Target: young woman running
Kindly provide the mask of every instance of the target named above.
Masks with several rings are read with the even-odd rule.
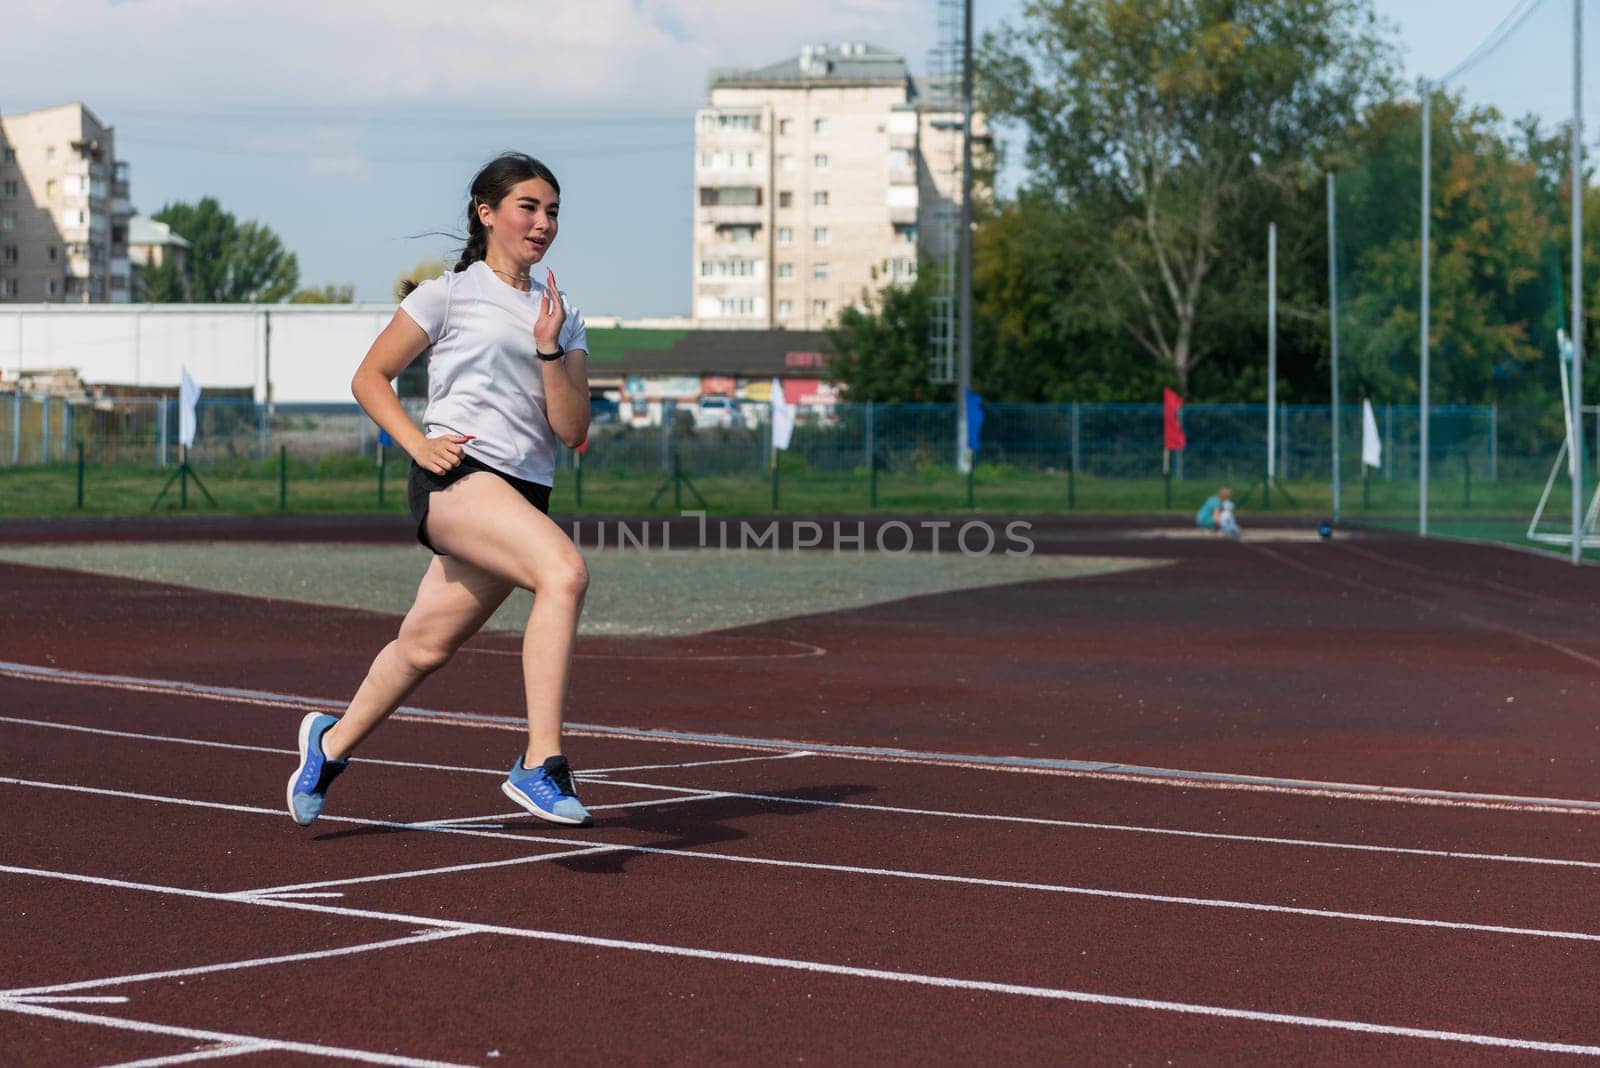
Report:
[[[346,767],[352,750],[487,621],[515,586],[536,592],[521,648],[529,737],[501,789],[535,817],[563,824],[585,824],[590,816],[578,799],[559,737],[572,648],[588,581],[584,559],[547,514],[558,441],[574,448],[586,438],[589,419],[585,326],[548,269],[542,281],[531,276],[557,236],[560,188],[549,168],[524,154],[504,154],[486,165],[471,183],[466,247],[454,270],[412,289],[353,375],[352,392],[368,414],[414,458],[407,491],[419,541],[435,553],[396,638],[378,654],[344,715],[307,714],[299,729],[300,766],[287,784],[287,806],[298,824],[310,825],[321,812],[329,785]],[[393,379],[425,350],[429,356],[429,394],[422,432],[414,426],[391,388]]]

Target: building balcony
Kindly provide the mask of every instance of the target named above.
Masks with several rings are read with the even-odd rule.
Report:
[[[891,185],[917,186],[918,182],[918,174],[915,165],[897,165],[891,164],[889,168],[889,180]]]
[[[127,278],[130,274],[130,261],[125,257],[120,258],[114,257],[110,261],[110,272],[113,277],[119,277]]]
[[[768,209],[762,205],[715,205],[711,206],[696,207],[697,215],[701,221],[718,226],[741,225],[765,225]]]

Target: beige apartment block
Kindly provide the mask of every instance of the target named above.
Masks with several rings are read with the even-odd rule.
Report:
[[[128,244],[129,196],[127,164],[115,159],[114,132],[80,102],[23,113],[0,115],[0,302],[122,303],[131,300],[131,275]]]
[[[900,56],[860,42],[804,47],[798,56],[760,69],[714,73],[706,105],[696,112],[692,317],[700,328],[821,330],[835,321],[841,310],[885,286],[914,281],[921,258],[943,259],[952,245],[960,192],[961,113],[935,104]]]

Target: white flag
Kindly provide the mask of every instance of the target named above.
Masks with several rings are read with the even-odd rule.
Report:
[[[774,378],[772,382],[771,398],[772,412],[771,419],[773,448],[777,450],[785,450],[789,447],[794,427],[794,406],[786,399],[780,380]]]
[[[185,367],[182,368],[179,395],[179,444],[185,448],[192,447],[196,430],[196,407],[201,391]]]
[[[1370,400],[1363,399],[1363,431],[1362,462],[1365,467],[1381,468],[1382,443],[1374,413]]]

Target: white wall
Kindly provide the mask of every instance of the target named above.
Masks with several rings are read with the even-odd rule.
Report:
[[[266,323],[271,316],[270,371],[275,400],[282,402],[350,402],[349,383],[352,373],[394,311],[393,304],[312,305],[118,305],[0,304],[0,384],[13,382],[21,372],[73,368],[86,384],[142,385],[175,388],[185,365],[202,389],[250,387],[257,400],[265,400],[269,369]]]

